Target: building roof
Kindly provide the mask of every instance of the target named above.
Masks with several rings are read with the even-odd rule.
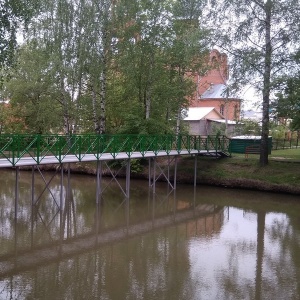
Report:
[[[201,96],[202,99],[216,99],[222,98],[222,99],[226,98],[226,93],[227,86],[224,84],[213,84],[213,82],[210,86]],[[229,99],[237,98],[232,95],[229,94],[228,97]]]
[[[250,110],[243,111],[242,114],[242,115],[244,119],[248,119],[257,121],[261,121],[262,119],[262,112],[260,111],[255,111],[250,109]]]
[[[224,119],[224,117],[213,107],[189,107],[187,111],[186,110],[186,114],[187,116],[183,119],[186,121],[195,121],[203,119],[208,115],[212,113],[213,113],[218,116],[218,119]],[[211,117],[209,117],[209,119],[214,119]]]
[[[226,120],[224,119],[209,119],[208,117],[208,120],[219,123],[223,123],[226,124]],[[236,125],[237,122],[236,121],[228,120],[227,119],[227,124],[230,125]]]
[[[245,135],[241,136],[234,136],[230,138],[233,139],[241,139],[246,140],[244,139],[256,140],[260,140],[261,138],[261,136]]]

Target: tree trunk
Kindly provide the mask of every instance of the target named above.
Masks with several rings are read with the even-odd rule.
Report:
[[[60,74],[60,83],[61,95],[61,99],[60,103],[62,104],[63,117],[63,121],[64,125],[63,126],[63,130],[65,135],[69,135],[71,133],[70,126],[70,121],[69,110],[68,101],[65,96],[65,91],[62,74]]]
[[[150,117],[150,111],[152,99],[152,94],[151,89],[152,91],[152,85],[153,81],[152,78],[152,74],[154,67],[154,53],[151,53],[149,69],[148,78],[147,78],[145,94],[145,118],[147,121]]]
[[[182,106],[180,103],[181,103],[181,99],[178,99],[178,107],[176,123],[176,135],[180,134],[180,125],[182,116],[181,115],[183,107]],[[181,86],[183,85],[185,72],[184,68],[180,68],[179,66],[179,74],[181,85]]]
[[[73,133],[76,134],[78,130],[79,117],[81,113],[80,110],[80,106],[82,91],[82,77],[80,74],[78,90],[78,95],[76,99],[75,107],[75,111],[74,124]]]
[[[181,114],[181,110],[182,110],[180,106],[178,109],[176,123],[176,135],[179,135],[180,134],[180,130]]]
[[[100,95],[100,111],[99,130],[99,134],[104,134],[106,130],[106,79],[107,81],[106,74],[106,61],[104,58],[103,63],[104,69],[102,72],[100,79],[100,84],[101,88]]]
[[[100,132],[100,126],[98,121],[97,104],[97,98],[94,84],[92,87],[92,103],[93,113],[94,129],[97,134],[101,133]]]
[[[262,126],[261,141],[260,162],[260,166],[264,166],[268,164],[268,151],[269,151],[268,147],[269,125],[269,113],[270,91],[270,86],[271,64],[272,49],[271,42],[271,21],[272,5],[272,1],[268,0],[265,5],[265,11],[266,15],[265,24],[265,59],[264,74],[263,97],[263,109]]]

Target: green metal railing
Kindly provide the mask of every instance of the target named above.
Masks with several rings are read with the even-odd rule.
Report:
[[[39,165],[46,156],[55,156],[57,160],[60,164],[67,155],[75,155],[80,162],[87,154],[93,154],[97,160],[105,153],[110,153],[115,159],[119,153],[126,153],[129,159],[134,152],[138,152],[143,156],[149,151],[154,152],[156,156],[160,151],[164,151],[168,154],[175,150],[179,154],[184,150],[189,152],[193,151],[220,151],[228,153],[230,139],[224,136],[213,136],[171,135],[103,135],[92,134],[72,135],[58,135],[54,134],[40,135],[18,134],[0,134],[0,159],[6,159],[14,166],[21,158],[30,157]]]

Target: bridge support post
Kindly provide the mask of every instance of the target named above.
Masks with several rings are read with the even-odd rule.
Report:
[[[34,210],[34,200],[35,188],[34,190],[35,184],[35,166],[32,166],[32,170],[31,187],[31,247],[33,247],[34,243]]]
[[[154,158],[153,161],[153,193],[155,193],[156,187],[156,158]]]
[[[16,171],[15,176],[16,174],[15,183],[15,210],[14,227],[14,251],[15,257],[17,254],[18,236],[18,218],[17,220],[18,212],[19,194],[19,167],[16,167]]]
[[[16,167],[16,171],[15,176],[16,174],[15,182],[16,180],[15,187],[15,219],[17,219],[18,211],[19,195],[19,167]]]
[[[177,178],[177,156],[175,156],[175,160],[174,173],[174,185],[173,183],[174,190],[176,190]]]
[[[195,155],[194,170],[194,187],[196,187],[197,181],[197,155]]]
[[[63,184],[64,176],[63,164],[60,164],[60,166],[61,170],[60,168],[61,173],[60,176],[61,174],[60,183],[61,187],[60,194],[60,211],[62,215],[63,207],[63,186],[64,188]]]
[[[169,183],[170,181],[170,165],[171,161],[170,163],[170,158],[168,155],[168,160],[167,175],[167,179]]]
[[[60,203],[59,207],[60,225],[60,240],[62,243],[63,239],[63,206],[63,184],[64,176],[63,172],[64,172],[63,168],[63,164],[61,162],[60,167],[61,174],[60,179]]]
[[[102,195],[102,187],[101,189],[102,185],[102,161],[99,161],[98,159],[97,164],[97,177],[96,181],[97,179],[96,196],[96,203],[99,204],[101,195]]]
[[[164,177],[168,185],[169,188],[170,186],[172,190],[176,190],[177,172],[177,156],[174,156],[171,160],[170,157],[168,157],[166,166],[160,166],[157,161],[156,157],[152,158],[149,158],[149,187],[152,187],[152,190],[154,194],[156,191],[156,182],[161,176]],[[173,182],[171,182],[170,173],[170,167],[171,163],[174,163],[174,175]],[[159,170],[158,176],[157,173],[157,166]],[[153,163],[151,165],[151,161],[152,159]]]
[[[129,159],[127,160],[126,171],[126,197],[129,198],[130,194],[130,178],[131,164],[131,160]]]
[[[152,177],[151,170],[151,158],[149,158],[148,161],[148,179],[149,187],[151,187],[151,175]]]
[[[34,190],[35,184],[35,166],[32,166],[32,173],[31,188],[31,193],[32,193],[31,202],[32,208],[34,204],[34,198],[35,188]]]

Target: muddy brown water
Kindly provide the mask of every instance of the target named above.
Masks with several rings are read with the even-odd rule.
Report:
[[[130,199],[125,198],[116,182],[111,182],[104,191],[100,204],[96,205],[96,177],[71,174],[70,178],[64,176],[62,194],[60,177],[55,175],[46,189],[44,181],[52,179],[52,173],[46,173],[44,179],[36,173],[33,196],[31,172],[20,171],[18,206],[15,214],[15,172],[0,170],[0,299],[190,299],[300,299],[300,207],[299,196],[211,187],[178,184],[176,192],[170,190],[165,183],[157,183],[155,195],[148,186],[148,181],[131,180]],[[109,183],[111,179],[104,179],[103,187]],[[121,180],[119,184],[124,187],[125,182]]]

